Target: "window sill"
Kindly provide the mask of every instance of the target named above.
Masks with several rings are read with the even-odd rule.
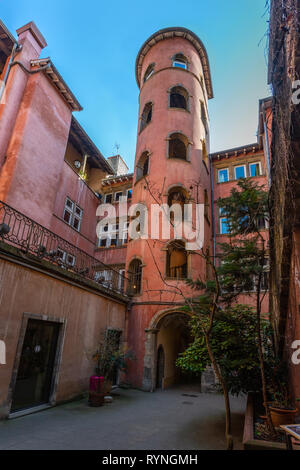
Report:
[[[187,109],[183,108],[174,107],[168,106],[168,110],[175,110],[188,113],[189,114],[191,114],[191,111]]]
[[[167,156],[167,160],[174,160],[183,162],[188,163],[190,164],[191,162],[190,160],[182,159],[184,158],[175,157],[171,157]]]

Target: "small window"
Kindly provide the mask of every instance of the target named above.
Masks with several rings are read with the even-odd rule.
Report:
[[[226,218],[220,218],[220,234],[227,234],[231,231],[229,231],[228,223]]]
[[[75,230],[80,231],[81,223],[82,219],[83,211],[79,206],[68,198],[66,198],[65,206],[64,210],[63,219],[68,225],[72,226]]]
[[[144,75],[144,83],[152,76],[154,72],[154,68],[155,64],[153,63],[151,64],[150,64],[146,70],[145,74]]]
[[[131,200],[132,198],[132,188],[131,188],[127,190],[127,200]]]
[[[115,201],[119,201],[122,196],[123,196],[123,192],[122,191],[120,192],[116,192],[115,195]]]
[[[182,54],[176,54],[173,59],[173,67],[176,67],[181,68],[187,70],[187,62],[188,64],[186,57]]]
[[[111,204],[113,200],[113,194],[106,194],[104,198],[104,202],[107,204]]]
[[[208,124],[205,108],[204,104],[201,100],[201,119],[205,129],[206,134],[208,131]]]
[[[178,240],[173,242],[168,245],[167,253],[166,266],[166,274],[168,278],[175,279],[187,279],[187,269],[188,265],[187,260],[187,254],[184,243]]]
[[[244,165],[240,166],[235,167],[234,172],[235,170],[235,179],[239,179],[247,177],[246,176],[246,169]]]
[[[226,169],[222,169],[218,170],[218,182],[220,183],[224,183],[229,181],[229,171],[226,167]]]
[[[142,281],[142,263],[139,259],[135,259],[129,264],[127,276],[128,280],[128,293],[132,295],[137,295],[141,293]]]
[[[176,158],[184,160],[187,160],[188,152],[188,140],[184,135],[177,133],[175,133],[170,136],[169,141],[169,153],[168,151],[169,158]]]
[[[267,221],[265,217],[261,216],[259,216],[256,220],[256,225],[258,230],[265,230],[267,227]]]
[[[151,104],[150,102],[145,105],[141,118],[140,132],[151,122],[152,118],[152,102]]]
[[[249,165],[250,173],[250,177],[256,177],[261,175],[261,163],[259,162],[255,162],[257,163],[252,163]]]
[[[136,170],[136,182],[140,180],[142,178],[148,175],[149,169],[149,154],[148,152],[144,152],[141,156],[138,162]]]
[[[173,108],[178,108],[188,110],[188,100],[189,96],[187,92],[183,87],[178,86],[171,88],[170,95],[170,107]]]

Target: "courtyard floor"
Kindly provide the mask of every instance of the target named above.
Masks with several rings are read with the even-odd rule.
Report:
[[[196,387],[186,386],[153,393],[146,393],[136,390],[118,389],[114,391],[114,402],[99,408],[88,407],[86,400],[76,401],[22,417],[0,422],[0,450],[21,450],[25,449],[38,450],[123,450],[127,449],[134,450],[144,449],[149,450],[220,450],[226,447],[224,436],[225,417],[223,396],[216,394],[200,394]],[[242,437],[245,407],[245,398],[232,398],[232,414],[235,449],[242,449]]]

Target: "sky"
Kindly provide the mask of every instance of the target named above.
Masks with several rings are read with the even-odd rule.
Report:
[[[258,100],[271,94],[267,82],[266,34],[268,27],[268,15],[265,9],[266,0],[186,0],[182,2],[175,0],[151,0],[151,2],[131,0],[13,0],[0,0],[0,18],[16,38],[16,29],[33,20],[44,36],[48,44],[41,54],[42,58],[49,56],[84,109],[73,113],[106,158],[119,152],[133,171],[137,130],[139,92],[135,78],[135,60],[140,47],[149,36],[161,28],[176,26],[188,28],[200,37],[208,52],[215,98],[209,101],[209,109],[211,129],[211,153],[255,142],[258,123]]]

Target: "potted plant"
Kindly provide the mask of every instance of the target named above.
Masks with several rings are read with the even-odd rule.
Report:
[[[96,376],[93,376],[93,380],[99,384],[97,393],[104,396],[110,393],[113,383],[114,378],[119,370],[126,371],[127,365],[127,361],[133,358],[131,351],[124,351],[119,345],[119,332],[112,330],[106,330],[102,336],[99,346],[97,350],[92,357],[96,363],[95,372]]]
[[[298,410],[295,405],[295,401],[291,397],[287,383],[281,383],[279,388],[271,393],[272,399],[270,404],[269,402],[269,407],[273,424],[275,428],[283,425],[293,424],[295,420],[295,417],[298,412]]]

